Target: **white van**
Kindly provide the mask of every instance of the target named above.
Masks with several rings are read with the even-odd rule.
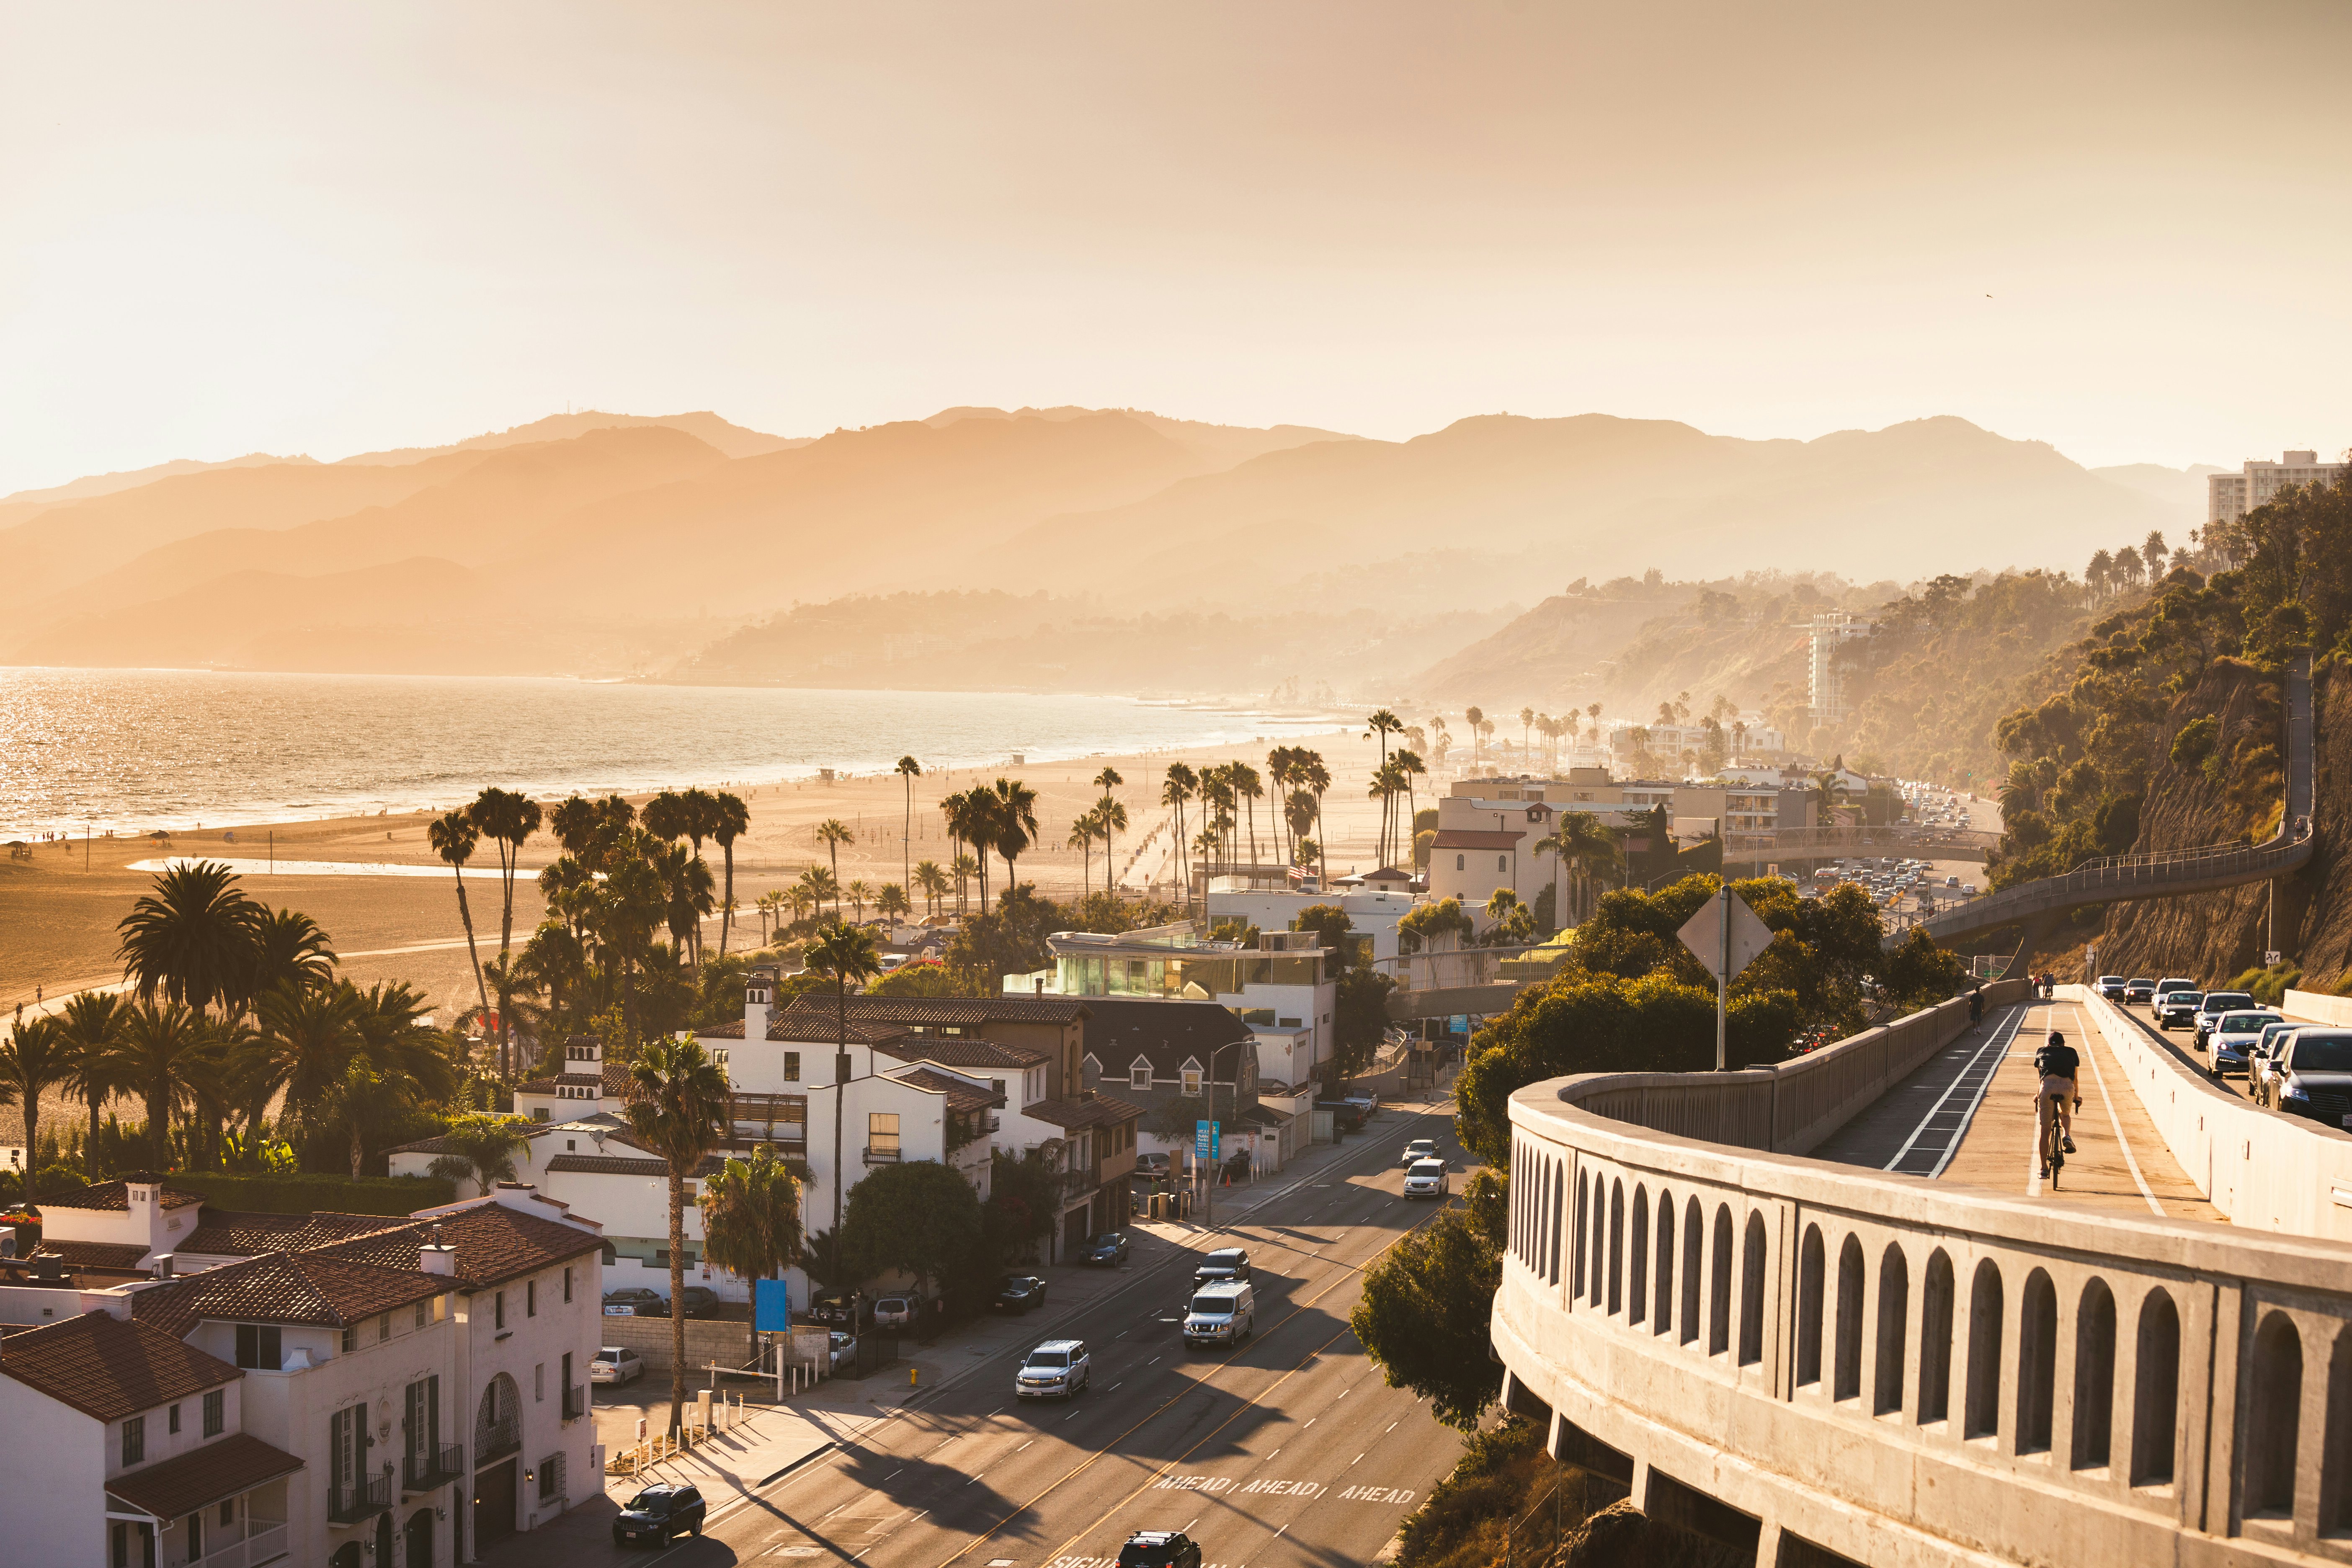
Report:
[[[1202,1286],[1192,1295],[1181,1329],[1189,1344],[1237,1343],[1254,1331],[1254,1288],[1244,1280]]]

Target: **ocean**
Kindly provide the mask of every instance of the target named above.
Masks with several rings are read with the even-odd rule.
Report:
[[[928,769],[1030,765],[1160,748],[1259,744],[1339,728],[1334,719],[1094,696],[828,690],[610,684],[549,679],[227,673],[202,671],[0,668],[0,841],[55,832],[179,830],[459,805],[490,784],[545,797],[698,785],[751,785],[813,777],[822,767],[856,774],[886,772],[911,753]]]

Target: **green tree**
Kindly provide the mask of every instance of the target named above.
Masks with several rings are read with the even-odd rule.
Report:
[[[1507,1184],[1482,1171],[1469,1178],[1461,1205],[1448,1205],[1428,1225],[1409,1232],[1365,1273],[1360,1300],[1350,1317],[1350,1327],[1391,1387],[1405,1388],[1431,1401],[1433,1415],[1448,1426],[1469,1433],[1499,1393],[1502,1367],[1491,1356],[1488,1336],[1493,1300],[1498,1291],[1508,1209]]]
[[[722,919],[719,957],[726,957],[735,903],[733,891],[734,844],[749,828],[748,805],[732,793],[720,792],[715,795],[709,824],[711,837],[721,847],[724,868],[724,882],[721,902]]]
[[[685,1235],[683,1226],[685,1187],[703,1161],[722,1141],[731,1093],[725,1073],[692,1037],[683,1040],[657,1038],[644,1045],[629,1069],[628,1096],[623,1112],[634,1140],[666,1162],[668,1200],[667,1215],[672,1350],[670,1434],[674,1438],[680,1428],[686,1374],[684,1284]]]
[[[336,958],[330,937],[308,916],[289,909],[259,909],[253,933],[253,967],[246,994],[248,999],[281,985],[321,986],[332,984]]]
[[[772,1146],[761,1145],[749,1160],[730,1156],[719,1173],[706,1180],[698,1202],[704,1219],[707,1259],[746,1280],[774,1279],[800,1261],[804,1244],[800,1197],[804,1167],[795,1170],[797,1163],[779,1157]],[[756,1328],[750,1340],[752,1357],[758,1354]]]
[[[1170,763],[1166,769],[1160,801],[1171,810],[1173,826],[1172,845],[1176,851],[1177,874],[1184,888],[1183,903],[1188,912],[1191,905],[1191,879],[1186,856],[1185,805],[1196,793],[1198,780],[1192,769],[1181,762]]]
[[[488,1112],[468,1112],[453,1117],[439,1141],[445,1148],[428,1165],[430,1174],[454,1182],[473,1181],[481,1195],[487,1196],[498,1182],[515,1179],[515,1156],[529,1147],[530,1121],[522,1117]]]
[[[913,868],[913,885],[922,893],[927,915],[937,914],[939,905],[950,889],[950,879],[935,860],[928,859],[916,863]]]
[[[331,988],[280,986],[264,994],[257,1002],[257,1029],[241,1043],[232,1064],[233,1078],[244,1112],[244,1130],[248,1139],[257,1131],[271,1103],[282,1096],[286,1117],[313,1131],[324,1131],[326,1106],[367,1042],[362,999],[348,983]]]
[[[998,778],[990,792],[991,842],[1004,865],[1008,894],[1015,883],[1017,858],[1037,841],[1040,830],[1035,812],[1036,792],[1023,781]]]
[[[71,996],[55,1018],[68,1053],[67,1074],[58,1086],[85,1102],[88,1110],[88,1133],[84,1145],[85,1178],[93,1184],[100,1177],[98,1160],[100,1118],[104,1103],[123,1089],[116,1053],[129,1005],[117,994],[86,990]]]
[[[120,959],[140,1001],[152,1004],[159,997],[204,1014],[217,1006],[225,1012],[236,1012],[251,994],[257,931],[264,911],[244,893],[228,867],[214,860],[173,867],[156,876],[152,891],[141,897],[118,926]]]
[[[935,1161],[917,1161],[877,1166],[849,1192],[842,1235],[844,1250],[856,1261],[861,1279],[895,1269],[914,1275],[929,1293],[936,1295],[942,1280],[969,1272],[976,1262],[982,1229],[979,1201],[971,1185],[959,1173]]]
[[[203,1015],[176,1001],[142,1001],[131,1010],[120,1031],[111,1069],[116,1081],[141,1097],[146,1109],[150,1167],[159,1173],[173,1167],[169,1130],[174,1110],[188,1114],[218,1086],[224,1066],[216,1031]]]
[[[947,997],[966,995],[971,993],[948,965],[937,960],[924,959],[904,963],[882,975],[865,989],[866,994],[897,997]]]
[[[1059,907],[1036,896],[1034,887],[1025,883],[1008,889],[996,910],[965,920],[950,943],[946,956],[949,966],[991,994],[997,993],[1006,973],[1030,973],[1045,966],[1051,957],[1046,940],[1060,921]]]
[[[850,1065],[847,1048],[845,996],[848,984],[869,980],[880,972],[879,961],[872,933],[862,928],[845,925],[836,921],[821,929],[804,951],[803,958],[809,971],[833,981],[836,993],[837,1050],[833,1076],[833,1215],[832,1234],[842,1236],[844,1150],[843,1107]]]
[[[1038,1243],[1050,1235],[1060,1213],[1064,1185],[1059,1163],[1064,1146],[1060,1140],[1050,1140],[1019,1154],[1001,1147],[992,1152],[991,1196],[984,1206],[983,1218],[992,1262],[1001,1267],[1036,1258]]]
[[[1337,1080],[1354,1076],[1370,1068],[1388,1026],[1387,998],[1398,984],[1392,977],[1368,967],[1355,967],[1339,975],[1335,1001],[1333,1070]]]
[[[26,1152],[25,1171],[26,1201],[37,1201],[42,1099],[52,1089],[63,1087],[73,1074],[78,1053],[63,1025],[55,1017],[38,1017],[18,1023],[8,1039],[0,1043],[0,1106],[14,1102],[21,1107]]]
[[[472,968],[477,979],[478,1002],[486,1020],[490,1008],[462,871],[478,844],[479,831],[464,810],[451,810],[427,826],[427,843],[436,854],[452,868]],[[501,1072],[504,1077],[507,1064],[501,1062]]]

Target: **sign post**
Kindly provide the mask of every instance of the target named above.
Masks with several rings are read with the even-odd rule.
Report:
[[[1714,897],[1702,906],[1677,932],[1680,939],[1716,980],[1717,989],[1716,1071],[1727,1070],[1727,981],[1738,974],[1769,945],[1774,936],[1743,900],[1734,896],[1727,880],[1724,880]]]

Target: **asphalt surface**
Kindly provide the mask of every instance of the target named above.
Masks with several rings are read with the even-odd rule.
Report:
[[[1402,1199],[1399,1157],[1408,1140],[1433,1136],[1454,1167],[1457,1193],[1468,1168],[1445,1113],[1390,1110],[1345,1155],[1194,1243],[1198,1253],[1239,1245],[1252,1256],[1257,1331],[1234,1350],[1189,1350],[1179,1330],[1194,1252],[1131,1262],[1121,1287],[1070,1312],[1044,1309],[1017,1350],[995,1354],[919,1404],[718,1514],[705,1535],[641,1557],[667,1568],[761,1562],[854,1562],[890,1568],[1108,1568],[1131,1531],[1181,1528],[1203,1545],[1204,1567],[1368,1564],[1460,1454],[1461,1441],[1409,1393],[1388,1388],[1347,1327],[1365,1267],[1440,1205]],[[1015,1399],[1014,1373],[1031,1343],[1065,1336],[1085,1340],[1093,1358],[1091,1387],[1066,1403]]]

